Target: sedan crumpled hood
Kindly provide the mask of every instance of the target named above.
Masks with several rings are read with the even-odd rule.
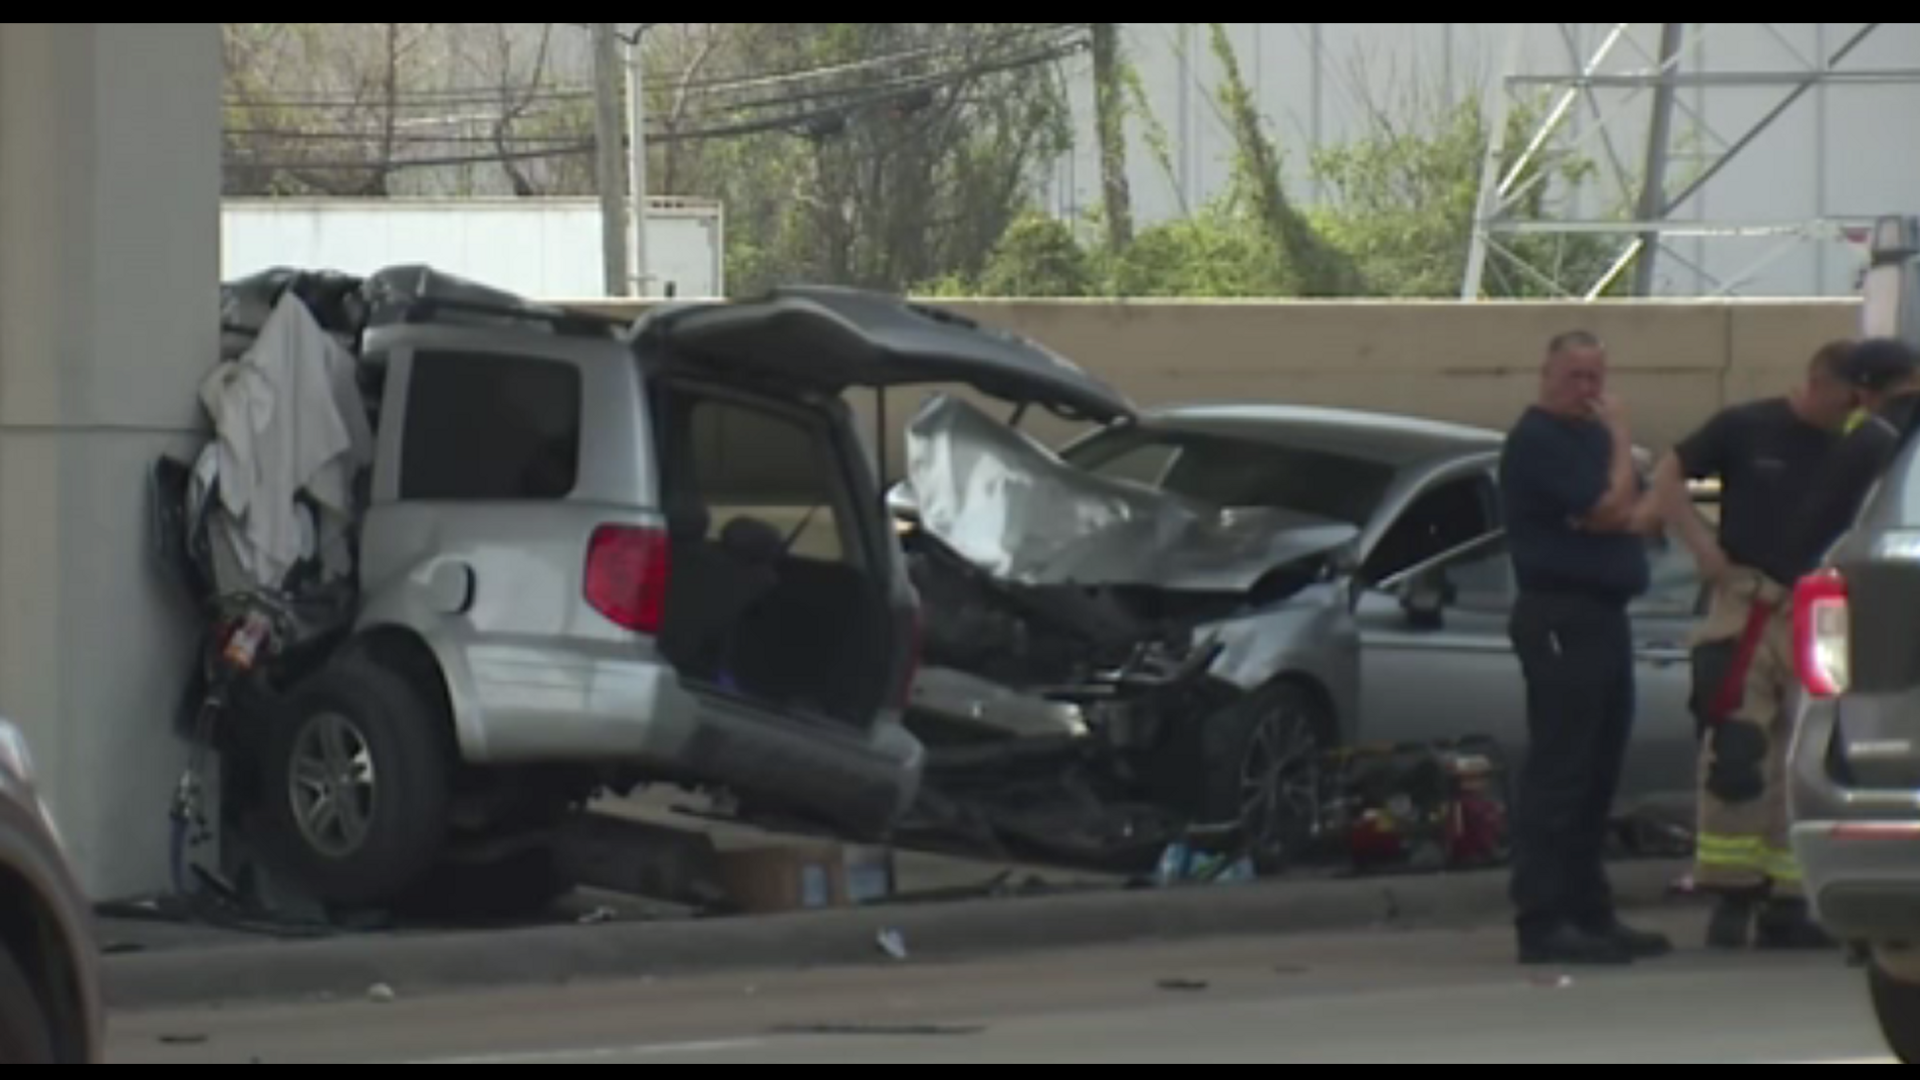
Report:
[[[1345,523],[1274,509],[1215,509],[1131,483],[1098,477],[1071,466],[1047,448],[960,398],[944,395],[932,397],[907,430],[907,477],[920,526],[998,580],[1027,585],[1144,586],[1180,591],[1246,592],[1270,573],[1299,560],[1332,552],[1356,540],[1359,530]]]

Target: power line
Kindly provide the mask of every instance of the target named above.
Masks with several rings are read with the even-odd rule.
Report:
[[[848,115],[895,102],[911,100],[917,95],[994,74],[1052,64],[1084,49],[1084,41],[1002,61],[981,64],[928,79],[919,84],[871,94],[853,102],[778,118],[651,135],[648,140],[650,145],[716,140],[782,132],[793,132],[846,119]],[[233,167],[317,171],[393,171],[560,159],[596,153],[597,144],[594,140],[556,141],[556,145],[482,154],[453,154],[399,159],[391,161],[253,160],[242,154],[230,154],[228,164]],[[387,141],[380,135],[357,136],[365,141]]]
[[[862,60],[759,75],[713,77],[685,82],[667,76],[649,82],[648,90],[722,92],[775,87],[886,68],[917,60],[962,55],[974,47],[997,47],[1026,39],[1062,35],[1088,28],[1088,23],[1029,24],[1018,30],[978,35],[939,45],[904,50]],[[563,84],[550,87],[530,86],[473,87],[410,91],[394,104],[400,107],[445,107],[463,104],[493,104],[507,98],[543,102],[590,100],[595,92],[586,84]],[[367,106],[365,99],[338,95],[293,95],[253,99],[240,95],[227,95],[228,107],[244,109],[349,109]]]
[[[952,76],[944,74],[903,76],[880,83],[805,91],[783,95],[752,98],[699,112],[693,119],[702,120],[754,111],[850,98],[857,100],[879,94],[907,94],[944,85]],[[238,127],[226,129],[227,136],[266,138],[289,142],[355,142],[389,138],[385,131],[306,131],[269,127]],[[392,140],[401,145],[456,145],[464,143],[495,145],[502,141],[490,135],[438,132],[431,134],[397,133]],[[506,144],[547,143],[573,139],[573,134],[541,136],[517,135],[505,138]],[[495,114],[448,119],[447,127],[497,123],[503,118]],[[1067,59],[1083,49],[1079,44],[1063,43],[1054,47],[1062,52],[1056,59]],[[520,123],[555,116],[552,112],[533,112],[515,118]],[[1028,66],[1026,58],[1017,58],[1011,62],[1020,67]],[[588,124],[588,117],[578,117],[582,128]]]

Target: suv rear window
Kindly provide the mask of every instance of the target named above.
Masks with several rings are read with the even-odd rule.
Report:
[[[567,498],[576,489],[581,448],[582,376],[575,366],[561,361],[487,353],[421,351],[414,356],[402,448],[401,498],[410,501],[547,501]]]
[[[692,407],[693,472],[699,495],[712,518],[712,535],[716,536],[735,518],[750,517],[769,524],[791,540],[793,555],[824,562],[848,562],[848,540],[838,511],[837,462],[821,433],[792,418],[744,405],[705,399]]]

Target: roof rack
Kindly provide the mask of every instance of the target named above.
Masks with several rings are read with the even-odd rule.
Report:
[[[410,324],[431,323],[444,311],[546,325],[561,335],[580,337],[615,337],[627,329],[626,321],[609,316],[571,310],[523,307],[436,296],[412,297],[401,303],[399,321]]]

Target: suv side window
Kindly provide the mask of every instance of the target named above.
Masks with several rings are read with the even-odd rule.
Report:
[[[784,537],[793,538],[792,555],[823,562],[845,562],[850,548],[839,512],[838,463],[821,434],[811,426],[776,412],[709,398],[692,405],[693,472],[695,489],[709,516],[709,538],[717,538],[732,520],[750,517],[773,525]]]
[[[400,499],[411,501],[550,501],[568,498],[577,486],[581,450],[583,382],[580,370],[565,362],[497,354],[423,350],[414,355],[401,454]]]

